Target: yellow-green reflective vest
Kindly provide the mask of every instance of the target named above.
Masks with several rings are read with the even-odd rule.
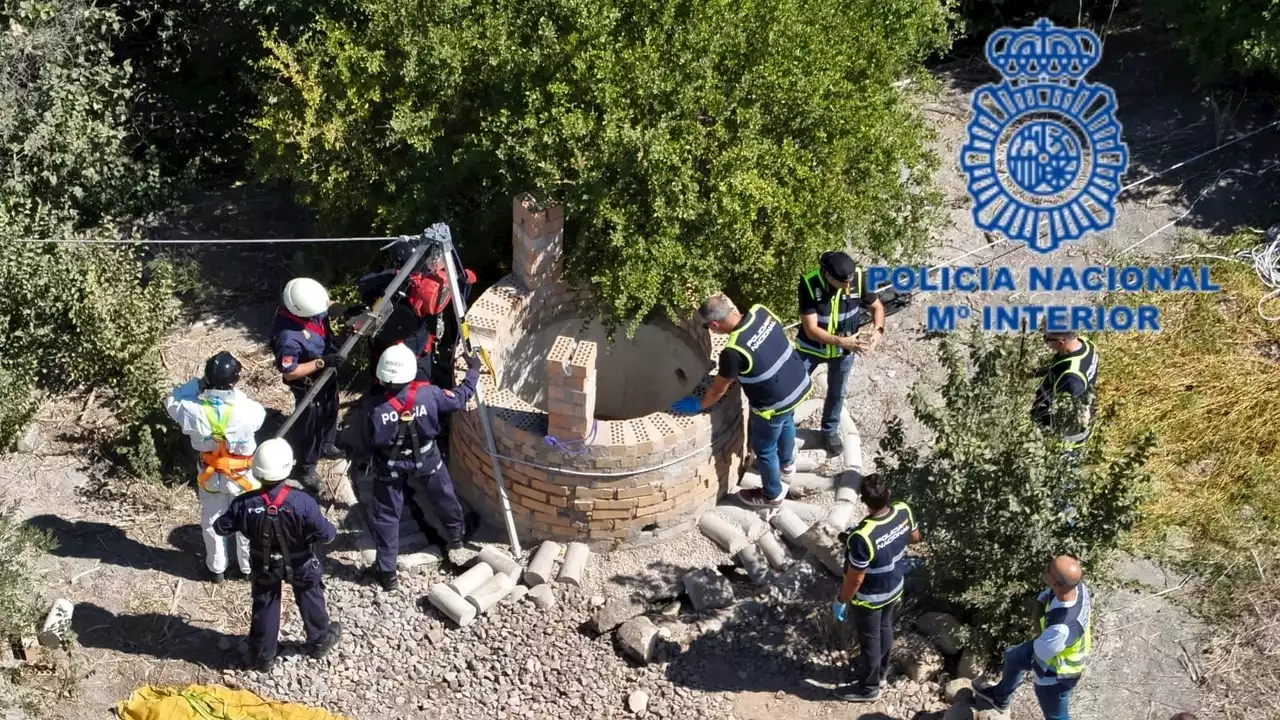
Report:
[[[801,360],[787,338],[781,323],[774,314],[762,305],[755,305],[747,312],[747,321],[729,335],[726,347],[739,353],[745,358],[745,364],[738,377],[752,412],[766,419],[791,411],[808,397],[812,390],[812,382]]]
[[[850,335],[856,329],[858,316],[861,311],[863,272],[857,272],[853,288],[848,292],[841,288],[832,290],[823,277],[821,269],[815,269],[801,278],[811,298],[818,303],[817,326],[834,336],[843,331]],[[849,352],[837,346],[822,343],[807,336],[802,323],[797,334],[796,349],[803,353],[825,359],[841,357]]]
[[[1056,597],[1051,592],[1044,602],[1044,611],[1040,620],[1040,629],[1042,633],[1049,625],[1066,625],[1069,633],[1066,648],[1053,658],[1045,667],[1038,658],[1035,664],[1036,675],[1041,678],[1064,677],[1077,677],[1084,672],[1092,647],[1091,628],[1091,595],[1085,584],[1081,583],[1077,589],[1077,602],[1070,607],[1060,607],[1049,610]]]

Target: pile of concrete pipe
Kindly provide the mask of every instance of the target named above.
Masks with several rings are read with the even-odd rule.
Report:
[[[574,542],[563,548],[559,543],[548,541],[541,544],[531,557],[527,568],[522,567],[510,554],[496,546],[487,546],[477,555],[474,563],[462,574],[446,582],[435,583],[428,591],[428,601],[460,627],[469,625],[501,601],[514,602],[525,599],[544,611],[555,605],[554,582],[580,587],[590,551],[586,544]],[[556,563],[564,550],[558,574],[554,573]]]

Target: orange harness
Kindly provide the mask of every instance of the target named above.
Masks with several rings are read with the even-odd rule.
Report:
[[[246,475],[252,464],[252,456],[236,455],[228,452],[225,439],[226,425],[232,409],[229,403],[222,412],[211,403],[206,402],[202,404],[211,428],[211,434],[217,441],[217,446],[213,451],[201,452],[200,458],[205,467],[198,477],[197,481],[202,490],[212,493],[219,490],[208,487],[209,482],[215,474],[220,474],[232,482],[245,492],[255,490],[260,487],[256,481]]]

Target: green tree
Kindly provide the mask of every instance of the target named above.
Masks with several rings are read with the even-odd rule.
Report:
[[[1151,27],[1167,27],[1171,39],[1187,53],[1190,64],[1198,79],[1204,84],[1215,84],[1250,76],[1274,76],[1280,73],[1280,5],[1270,0],[1149,0],[1142,4],[1142,11]]]
[[[1105,416],[1095,421],[1094,433],[1077,460],[1072,460],[1057,440],[1046,436],[1031,420],[1029,412],[1035,381],[1031,379],[1034,362],[1026,338],[975,335],[965,352],[960,342],[948,337],[939,351],[947,375],[939,403],[916,391],[911,398],[915,416],[931,436],[928,452],[906,442],[904,423],[895,419],[881,443],[880,470],[913,508],[926,536],[925,564],[931,593],[955,606],[982,635],[1002,643],[1024,641],[1031,626],[1022,604],[1042,587],[1040,574],[1050,558],[1070,552],[1095,571],[1135,525],[1140,504],[1151,481],[1144,468],[1154,440],[1150,435],[1118,450],[1107,449]]]
[[[158,408],[159,342],[175,315],[171,286],[166,268],[158,267],[146,276],[132,246],[31,243],[31,239],[118,238],[116,218],[144,207],[160,188],[154,166],[135,154],[127,128],[128,68],[113,65],[111,43],[121,26],[114,14],[78,0],[6,0],[2,5],[8,28],[0,37],[0,194],[0,445],[6,445],[30,417],[44,393],[59,393],[80,385],[99,387],[136,438],[152,436],[145,426]],[[134,450],[140,456],[155,456],[155,447]]]
[[[278,85],[265,95],[257,147],[268,174],[292,181],[331,227],[408,233],[441,219],[450,221],[472,264],[495,263],[509,254],[510,197],[527,189],[568,209],[567,267],[573,281],[593,287],[615,317],[638,319],[656,307],[686,309],[701,294],[724,288],[742,299],[791,308],[796,275],[814,265],[819,252],[847,244],[880,257],[895,258],[922,247],[933,203],[925,126],[901,88],[903,80],[923,78],[922,58],[948,46],[951,15],[941,0],[526,0],[442,0],[430,3],[359,0],[355,19],[321,18],[295,42],[269,41]]]

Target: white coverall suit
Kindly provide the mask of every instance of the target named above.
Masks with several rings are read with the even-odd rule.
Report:
[[[237,563],[242,574],[247,577],[250,572],[250,546],[248,538],[238,533],[228,538],[217,535],[213,529],[214,522],[227,511],[233,499],[244,492],[261,487],[248,471],[248,464],[257,446],[255,434],[263,425],[266,415],[264,407],[237,389],[227,390],[209,389],[199,393],[199,378],[194,378],[175,389],[165,400],[166,410],[189,438],[193,448],[201,454],[198,494],[201,506],[201,526],[206,552],[206,566],[211,573],[224,573],[228,565],[227,542],[234,538]],[[216,453],[231,457],[233,462],[244,466],[244,471],[232,473],[219,472],[210,467],[210,460]],[[222,426],[222,441],[215,437],[215,423]]]

